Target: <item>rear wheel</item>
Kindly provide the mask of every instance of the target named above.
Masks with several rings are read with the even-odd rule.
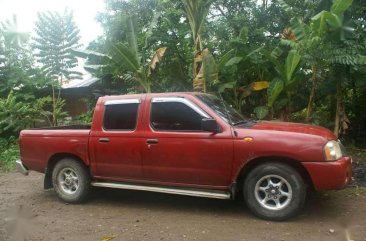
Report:
[[[52,174],[52,178],[54,189],[57,194],[59,198],[68,203],[79,203],[85,201],[89,193],[90,187],[90,175],[88,169],[81,163],[73,159],[66,158],[62,160],[57,163],[54,169]]]
[[[277,220],[284,220],[294,216],[302,209],[305,201],[306,191],[303,179],[295,169],[282,163],[271,162],[256,167],[249,173],[244,182],[243,189],[244,197],[248,207],[254,214],[264,219]]]

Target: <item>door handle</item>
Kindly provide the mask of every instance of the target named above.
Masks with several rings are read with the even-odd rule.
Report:
[[[149,144],[158,144],[159,140],[158,142],[158,139],[147,139],[146,143]]]
[[[108,143],[109,142],[109,138],[99,138],[99,142],[102,143]]]

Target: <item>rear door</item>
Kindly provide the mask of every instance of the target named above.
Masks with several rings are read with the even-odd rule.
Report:
[[[141,169],[142,160],[141,155],[141,149],[144,144],[144,140],[139,135],[139,121],[142,111],[141,98],[131,98],[127,99],[115,99],[105,101],[99,108],[103,115],[98,122],[99,129],[92,131],[90,143],[91,147],[91,158],[94,164],[94,176],[101,178],[120,180],[137,179],[141,178],[142,174]]]
[[[231,165],[233,157],[233,145],[232,136],[230,130],[215,134],[203,131],[201,127],[201,120],[204,118],[213,118],[198,106],[188,99],[180,97],[156,97],[148,100],[149,104],[147,114],[149,112],[148,123],[150,131],[145,133],[146,141],[143,153],[143,172],[144,178],[154,181],[168,183],[173,185],[180,184],[187,185],[187,184],[203,186],[226,186],[230,184],[230,177]]]

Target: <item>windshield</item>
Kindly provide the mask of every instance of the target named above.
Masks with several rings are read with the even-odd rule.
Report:
[[[249,119],[245,118],[233,108],[229,105],[223,102],[224,101],[215,96],[206,94],[197,94],[196,96],[209,107],[215,111],[215,113],[219,115],[223,120],[232,125],[234,125],[246,123],[250,121]]]

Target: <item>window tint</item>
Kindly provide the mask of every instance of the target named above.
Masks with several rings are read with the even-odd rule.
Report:
[[[191,108],[183,103],[177,102],[152,102],[151,119],[151,126],[156,130],[160,130],[191,131],[198,131],[202,130],[201,125],[201,120],[205,117],[203,117]]]
[[[197,94],[196,96],[209,107],[213,110],[228,123],[232,125],[236,123],[239,123],[250,120],[246,119],[234,109],[229,105],[224,103],[223,100],[220,99],[215,96],[211,95],[203,94]]]
[[[134,130],[136,126],[138,108],[139,104],[137,103],[129,103],[127,104],[119,104],[107,105],[105,106],[105,110],[103,124],[104,129],[109,130]]]

